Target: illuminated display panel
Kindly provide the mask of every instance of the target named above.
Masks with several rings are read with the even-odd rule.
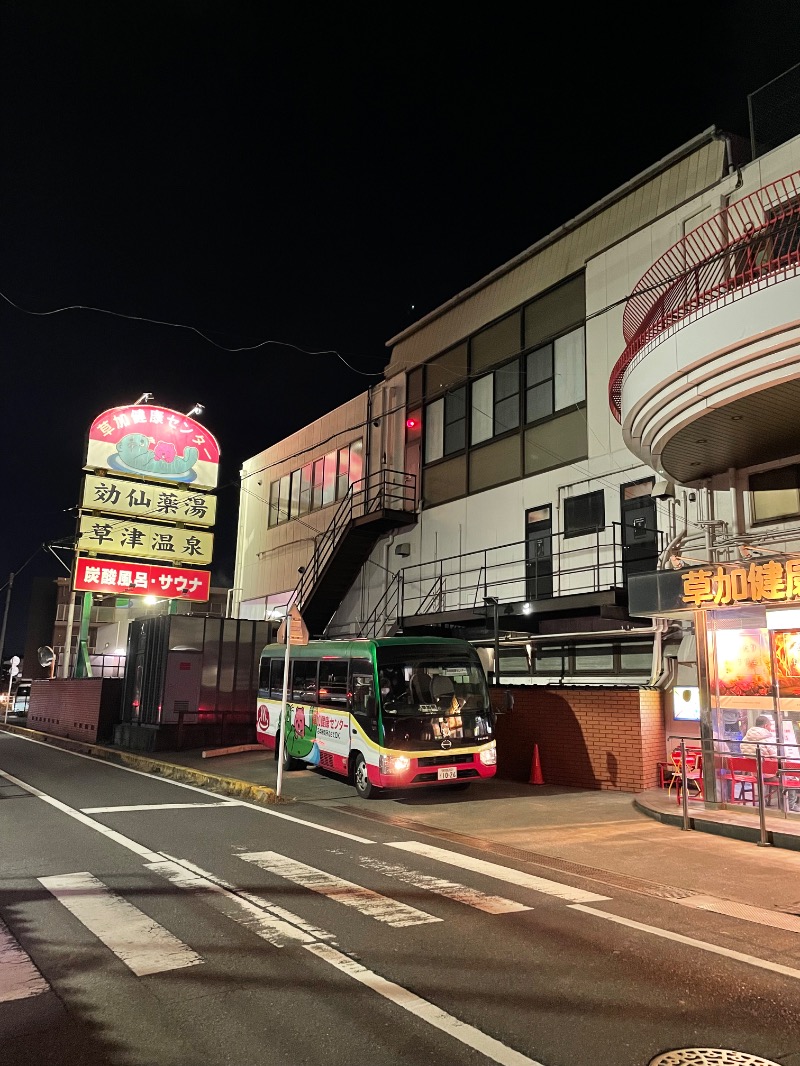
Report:
[[[128,476],[138,476],[151,481],[192,484],[196,487],[214,488],[217,484],[220,453],[217,441],[211,433],[192,418],[171,409],[145,404],[123,406],[109,409],[96,417],[89,430],[85,470],[112,470]]]

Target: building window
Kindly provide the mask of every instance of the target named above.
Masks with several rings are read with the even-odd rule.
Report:
[[[425,462],[429,463],[464,449],[466,445],[466,386],[460,386],[427,406],[425,414]]]
[[[519,360],[515,360],[505,366],[476,380],[472,387],[471,416],[471,443],[476,444],[518,428],[520,423],[519,398],[520,389],[519,378]]]
[[[593,534],[605,529],[604,490],[598,490],[593,492],[566,498],[564,502],[564,539]]]
[[[529,423],[548,418],[577,404],[583,404],[586,398],[585,375],[585,338],[583,326],[530,352],[526,357],[525,420]]]
[[[315,460],[271,483],[268,522],[271,527],[299,517],[344,497],[352,484],[362,479],[363,467],[363,439],[359,440]]]
[[[752,519],[754,524],[770,522],[800,515],[800,467],[793,465],[749,475],[749,486],[752,508]]]
[[[532,674],[539,677],[590,676],[624,676],[628,678],[640,678],[649,676],[652,666],[653,645],[649,644],[612,640],[587,643],[576,642],[560,645],[550,645],[544,644],[533,647]]]

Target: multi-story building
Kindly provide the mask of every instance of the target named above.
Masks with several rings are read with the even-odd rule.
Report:
[[[735,709],[720,699],[720,631],[746,630],[770,662],[764,602],[785,606],[797,596],[789,563],[747,568],[756,553],[787,561],[800,546],[800,447],[795,442],[794,401],[800,382],[796,293],[800,282],[800,138],[774,135],[767,151],[711,127],[389,341],[391,357],[379,384],[243,464],[233,611],[241,617],[271,618],[297,603],[312,635],[345,636],[398,632],[464,635],[479,646],[492,683],[515,691],[515,709],[499,723],[499,758],[511,775],[526,775],[534,742],[540,745],[545,776],[553,782],[635,790],[655,784],[658,764],[678,734],[702,737],[706,747],[741,728],[762,708],[753,692]]]

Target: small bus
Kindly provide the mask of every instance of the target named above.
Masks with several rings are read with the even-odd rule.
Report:
[[[494,777],[496,770],[495,716],[490,704],[486,675],[476,649],[465,640],[445,638],[390,637],[371,639],[316,641],[291,647],[285,723],[283,771],[316,766],[346,777],[365,800],[380,790],[435,786],[465,789],[473,781]],[[272,643],[261,653],[257,710],[257,740],[279,756],[286,645]]]

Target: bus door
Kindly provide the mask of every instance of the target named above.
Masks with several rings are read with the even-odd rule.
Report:
[[[348,660],[321,658],[319,667],[318,707],[315,714],[316,726],[316,741],[319,752],[319,765],[323,768],[346,774],[349,753],[351,728],[348,704]]]
[[[374,678],[374,665],[370,659],[352,659],[350,671],[352,699],[351,709],[354,721],[351,730],[351,747],[363,748],[359,740],[359,727],[371,741],[378,745],[379,739],[376,696]]]

